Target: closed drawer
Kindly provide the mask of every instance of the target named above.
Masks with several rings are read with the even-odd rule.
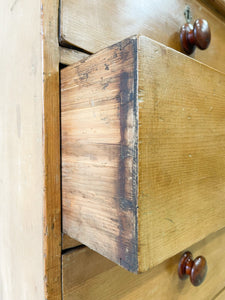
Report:
[[[179,280],[177,273],[178,265],[181,253],[159,265],[152,270],[142,274],[133,274],[117,266],[101,256],[87,248],[80,249],[63,255],[62,260],[63,288],[63,299],[67,300],[71,299],[76,300],[93,300],[97,299],[106,300],[115,300],[119,299],[128,300],[133,300],[165,299],[170,300],[179,299],[196,300],[225,299],[223,290],[225,286],[225,274],[224,270],[225,258],[224,252],[225,244],[225,230],[223,229],[188,249],[192,252],[194,256],[203,255],[206,257],[208,264],[208,273],[204,282],[198,287],[193,287],[188,279],[184,281]]]
[[[63,217],[63,231],[74,238],[132,272],[143,272],[156,265],[225,226],[225,158],[224,153],[225,129],[225,75],[197,62],[190,58],[145,37],[134,36],[104,50],[78,63],[63,69],[61,73],[62,189]]]
[[[147,0],[137,1],[136,0],[124,1],[116,0],[112,1],[108,0],[104,1],[98,0],[60,0],[60,36],[61,44],[68,46],[74,45],[91,53],[94,53],[124,39],[129,36],[136,34],[142,34],[179,51],[181,51],[179,36],[180,27],[185,23],[184,12],[185,7],[187,4],[191,7],[192,22],[198,18],[203,18],[208,21],[211,29],[212,39],[210,46],[207,50],[203,51],[197,49],[192,56],[196,59],[224,72],[225,68],[225,34],[224,36],[225,29],[224,18],[213,10],[209,3],[217,4],[221,4],[220,11],[224,13],[224,4],[223,0],[214,1],[212,0],[207,2],[192,0],[187,1],[183,0],[172,0],[168,1],[158,0],[151,1]]]

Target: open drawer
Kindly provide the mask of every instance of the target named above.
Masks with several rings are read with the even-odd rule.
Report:
[[[63,217],[63,231],[89,247],[132,272],[143,272],[156,265],[225,226],[225,75],[178,52],[143,36],[134,36],[101,51],[73,65],[64,68],[61,73],[62,191]]]

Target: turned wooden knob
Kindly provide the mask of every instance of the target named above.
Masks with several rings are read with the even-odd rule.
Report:
[[[185,24],[181,27],[180,34],[180,39],[183,50],[188,54],[189,54],[193,53],[196,47],[196,46],[202,50],[206,49],[209,46],[211,38],[211,34],[209,26],[207,21],[203,19],[197,19],[194,23],[194,25],[188,24],[190,23]]]
[[[190,276],[190,280],[193,285],[195,286],[199,286],[204,280],[206,276],[207,272],[207,264],[206,259],[202,256],[195,257],[194,261],[191,252],[185,252],[182,256],[179,263],[178,269],[178,273],[179,277],[183,280]]]

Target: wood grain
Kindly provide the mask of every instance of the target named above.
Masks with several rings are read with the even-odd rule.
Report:
[[[192,286],[189,280],[183,281],[178,279],[177,269],[181,253],[159,265],[150,271],[139,275],[132,274],[123,269],[118,266],[114,265],[104,258],[87,248],[76,251],[63,255],[63,299],[68,300],[114,300],[118,299],[129,300],[136,300],[163,299],[172,300],[176,299],[199,300],[212,299],[223,289],[225,278],[224,270],[225,258],[224,254],[225,240],[225,230],[223,229],[197,244],[188,248],[195,256],[202,255],[206,257],[208,264],[208,273],[204,282],[201,286],[197,288]],[[224,298],[214,298],[219,300]]]
[[[62,255],[63,275],[63,291],[76,290],[78,285],[83,283],[87,281],[95,276],[104,272],[115,266],[115,264],[109,260],[100,255],[86,247],[74,250]]]
[[[225,286],[216,296],[211,299],[213,300],[224,300],[225,298]]]
[[[215,9],[222,15],[223,15],[224,18],[225,14],[225,0],[203,0],[207,3],[211,4],[211,6]]]
[[[59,47],[60,63],[67,65],[69,65],[79,61],[80,60],[88,57],[89,55],[83,52],[78,51],[73,49],[63,48],[65,47]]]
[[[224,100],[225,88],[225,75],[148,38],[142,36],[129,39],[104,50],[89,58],[62,70],[61,76],[62,106],[62,185],[63,207],[63,231],[69,235],[129,270],[135,272],[144,272],[223,227],[225,223],[224,219],[225,169],[224,144],[225,110]]]
[[[139,68],[139,159],[139,196],[138,200],[139,256],[139,270],[144,271],[168,258],[200,240],[212,232],[224,227],[225,162],[224,147],[225,106],[224,102],[225,88],[225,75],[216,71],[189,58],[144,37],[140,37],[138,62]]]
[[[42,72],[43,92],[42,104],[43,108],[42,117],[43,127],[42,132],[43,154],[43,179],[44,183],[43,196],[43,217],[42,215],[44,254],[43,252],[44,264],[45,298],[49,300],[61,300],[61,289],[62,285],[61,278],[61,215],[60,160],[60,141],[59,88],[59,60],[58,37],[58,0],[42,1],[41,10],[41,18],[40,22],[42,25],[41,31],[42,45]]]
[[[136,117],[134,108],[136,104],[135,98],[136,94],[134,80],[136,64],[135,58],[136,46],[136,40],[128,39],[91,57],[61,71],[61,113],[62,135],[62,181],[63,215],[63,232],[94,249],[103,255],[133,271],[137,268],[137,260],[136,249],[137,243],[136,224],[137,216],[135,203],[136,199],[136,153],[132,150],[136,142]]]
[[[61,42],[64,44],[74,45],[87,51],[94,53],[104,48],[135,34],[142,34],[179,51],[181,51],[179,36],[180,27],[185,23],[184,13],[184,9],[187,4],[191,7],[193,22],[198,18],[202,18],[207,20],[211,29],[212,37],[211,43],[208,49],[204,51],[197,49],[192,56],[196,59],[224,72],[225,68],[225,34],[225,26],[224,19],[213,10],[210,10],[208,4],[201,1],[191,0],[187,1],[183,0],[174,0],[168,1],[158,0],[150,1],[146,0],[138,1],[134,0],[126,1],[115,1],[87,0],[83,1],[75,0],[61,0],[60,21],[60,26]],[[223,0],[217,0],[222,3]]]
[[[83,59],[88,57],[89,55],[83,52],[78,51],[73,49],[63,48],[65,47],[59,47],[59,51],[60,59],[59,57],[60,63],[61,63],[65,65],[69,65],[79,61]],[[66,234],[62,234],[62,250],[65,250],[76,247],[81,245],[81,243],[70,237]]]
[[[64,250],[76,247],[80,245],[82,244],[77,241],[69,237],[68,235],[64,234],[63,233],[62,240],[62,250]]]

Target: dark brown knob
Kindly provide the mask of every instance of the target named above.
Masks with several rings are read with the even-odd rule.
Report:
[[[194,23],[194,25],[189,24],[185,24],[181,27],[180,34],[180,39],[182,47],[187,54],[189,54],[193,53],[196,47],[196,46],[202,50],[206,49],[209,46],[211,38],[211,34],[209,26],[207,21],[203,19],[197,19]]]
[[[183,280],[190,276],[190,280],[193,285],[195,286],[199,286],[204,280],[206,276],[207,272],[207,264],[206,260],[203,256],[199,256],[193,260],[193,258],[191,252],[185,252],[182,256],[180,260],[178,268],[178,272],[179,278]]]

